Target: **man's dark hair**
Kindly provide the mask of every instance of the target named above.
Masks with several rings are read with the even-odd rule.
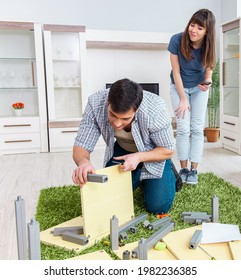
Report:
[[[135,112],[139,107],[142,101],[143,95],[143,90],[141,86],[139,84],[132,81],[126,78],[117,81],[111,85],[108,97],[108,101],[111,106],[111,108],[114,112],[119,113],[124,113],[128,111],[132,108],[133,108]]]

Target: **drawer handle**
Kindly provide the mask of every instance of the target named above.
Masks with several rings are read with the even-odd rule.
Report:
[[[223,137],[228,140],[233,141],[235,142],[236,140],[232,138],[225,136]]]
[[[8,140],[4,142],[7,143],[14,143],[27,142],[32,142],[32,140]]]
[[[231,125],[235,126],[235,123],[232,123],[224,121],[225,124]]]
[[[11,125],[3,125],[3,127],[27,127],[32,125],[30,124],[15,124]]]
[[[77,133],[79,131],[77,130],[71,130],[67,131],[61,131],[61,133]]]

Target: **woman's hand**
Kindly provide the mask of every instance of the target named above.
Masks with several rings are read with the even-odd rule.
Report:
[[[212,84],[212,80],[210,79],[206,79],[198,85],[198,88],[203,91],[207,91]]]
[[[190,105],[188,101],[186,100],[180,100],[180,101],[179,105],[175,111],[175,113],[178,118],[182,117],[183,119],[185,116],[185,112],[188,110],[190,110]]]

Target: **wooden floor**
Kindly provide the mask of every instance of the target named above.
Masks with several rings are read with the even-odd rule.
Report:
[[[71,152],[64,152],[62,153],[48,153],[34,154],[8,155],[0,156],[0,246],[0,260],[9,260],[18,258],[17,253],[16,231],[15,220],[15,209],[14,202],[19,194],[25,200],[26,220],[27,223],[34,217],[40,189],[55,186],[59,186],[72,184],[71,174],[75,166],[73,161]],[[241,187],[241,156],[221,148],[219,143],[205,143],[203,162],[199,166],[199,172],[212,172],[237,186]],[[99,149],[92,154],[92,161],[96,169],[102,168],[103,154],[103,150]],[[179,170],[179,165],[174,155],[174,161]]]

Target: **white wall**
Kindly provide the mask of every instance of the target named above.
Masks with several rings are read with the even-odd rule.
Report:
[[[201,8],[207,8],[213,11],[217,19],[218,25],[220,21],[220,0],[173,0],[169,1],[165,0],[123,0],[119,1],[115,0],[7,0],[0,0],[0,20],[25,21],[35,21],[43,23],[68,24],[72,24],[83,25],[90,29],[122,30],[139,31],[164,32],[175,32],[182,31],[190,17],[195,11]]]
[[[109,48],[103,49],[93,48],[87,48],[87,94],[89,95],[100,89],[105,88],[106,83],[112,83],[123,78],[128,78],[140,83],[159,83],[159,94],[167,103],[170,113],[172,109],[169,91],[170,81],[169,74],[170,76],[171,67],[169,59],[169,53],[165,48],[162,50],[157,50],[147,49],[143,50],[137,49],[113,49]],[[86,29],[86,37],[87,41],[104,41],[117,42],[158,43],[167,44],[169,41],[172,33],[149,32],[119,31],[114,31],[92,30]]]
[[[220,22],[221,24],[232,20],[235,19],[238,15],[241,16],[241,11],[240,0],[221,0],[221,12],[220,14],[221,22]],[[238,9],[240,10],[239,12]],[[237,7],[239,6],[239,8]]]

